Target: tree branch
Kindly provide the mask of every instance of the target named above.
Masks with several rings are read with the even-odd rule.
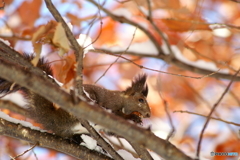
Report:
[[[80,46],[75,38],[72,33],[68,26],[60,14],[52,3],[51,0],[45,0],[47,7],[53,16],[54,16],[55,20],[62,23],[64,29],[68,39],[72,46],[75,52],[74,51],[75,55],[77,64],[77,74],[75,84],[76,94],[75,92],[76,97],[78,95],[82,95],[83,93],[82,85],[83,81],[82,75],[83,65],[83,48]]]
[[[235,78],[238,74],[240,72],[240,68],[234,75],[231,80],[227,87],[224,91],[220,98],[218,100],[214,105],[209,114],[207,117],[207,119],[204,125],[200,134],[200,136],[197,147],[197,151],[196,156],[199,157],[201,147],[201,143],[204,132],[207,127],[208,124],[211,118],[211,116],[221,101],[228,91]]]
[[[138,28],[145,33],[154,44],[157,50],[158,50],[158,54],[161,55],[159,54],[164,54],[164,53],[161,47],[160,46],[160,45],[155,38],[149,31],[139,24],[132,21],[122,16],[117,16],[111,13],[110,11],[103,7],[93,0],[87,0],[91,3],[100,9],[104,12],[114,20],[119,21],[117,22],[129,24],[136,27],[137,28]]]
[[[148,149],[143,148],[145,147],[135,143],[132,143],[130,140],[129,142],[138,155],[139,155],[140,159],[145,160],[153,160],[153,159],[147,150]]]
[[[121,136],[132,142],[146,147],[154,151],[166,159],[179,160],[190,160],[191,158],[187,156],[173,145],[160,138],[156,137],[154,134],[147,130],[140,128],[134,124],[132,124],[122,118],[107,112],[101,108],[96,106],[92,106],[87,103],[82,101],[76,104],[72,102],[72,98],[69,94],[62,90],[56,85],[47,81],[42,77],[41,77],[23,69],[13,65],[10,65],[3,61],[0,65],[0,76],[8,81],[15,82],[29,89],[42,96],[48,100],[59,105],[62,108],[78,118],[82,118],[93,122],[100,125]],[[146,142],[146,137],[149,139]]]
[[[206,115],[201,114],[192,112],[190,111],[179,110],[176,110],[172,112],[174,113],[178,113],[176,112],[185,113],[196,115],[207,118],[209,117]],[[210,119],[211,119],[223,122],[229,124],[236,125],[234,126],[239,126],[240,128],[240,124],[229,121],[224,120],[220,118],[210,117]]]
[[[182,75],[177,73],[173,73],[165,72],[158,70],[145,67],[146,66],[139,65],[124,57],[119,55],[120,54],[124,51],[115,51],[113,52],[110,50],[98,48],[93,51],[93,50],[90,51],[94,53],[99,52],[104,53],[109,55],[121,57],[121,58],[131,62],[132,63],[140,68],[153,71],[156,72],[167,74],[171,75],[184,77],[188,78],[201,79],[205,77],[210,77],[226,79],[231,80],[232,76],[231,74],[228,74],[217,72],[212,71],[196,67],[182,62],[175,58],[172,58],[171,61],[165,61],[168,63],[176,66],[184,70],[186,70],[196,73],[204,75],[204,76],[195,77]],[[160,59],[165,59],[163,55],[160,56],[152,54],[140,54],[136,52],[130,52],[128,51],[124,53],[127,55],[132,55],[140,57],[144,57]],[[236,81],[240,81],[240,76],[238,76],[233,80]],[[205,76],[206,75],[208,76]]]
[[[13,112],[20,114],[24,116],[26,115],[26,111],[25,110],[14,103],[10,101],[5,100],[1,100],[0,98],[0,108],[5,109],[7,109]]]
[[[49,133],[37,131],[38,130],[33,130],[27,127],[25,127],[19,124],[15,124],[11,122],[9,122],[1,118],[0,119],[0,134],[3,135],[23,140],[33,144],[38,143],[38,146],[46,148],[50,148],[64,153],[72,156],[76,158],[85,159],[93,159],[110,160],[114,160],[98,152],[91,150],[90,150],[85,147],[70,142],[70,140],[64,139],[60,137],[53,135]]]
[[[116,160],[123,160],[123,159],[112,147],[112,146],[107,143],[98,133],[89,123],[85,120],[80,119],[81,124],[85,127],[88,131],[96,140],[98,144],[102,147]]]

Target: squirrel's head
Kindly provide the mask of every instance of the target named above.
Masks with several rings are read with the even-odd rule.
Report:
[[[122,112],[125,114],[129,115],[130,114],[136,114],[139,116],[146,118],[151,116],[150,108],[146,99],[148,94],[148,87],[146,83],[147,76],[145,75],[147,74],[138,74],[140,75],[136,76],[132,82],[132,83],[131,87],[129,87],[124,91],[122,92],[124,93],[123,96],[125,97],[124,104],[124,108],[122,108]]]

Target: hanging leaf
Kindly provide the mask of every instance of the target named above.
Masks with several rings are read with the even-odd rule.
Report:
[[[61,23],[58,23],[56,29],[54,33],[53,39],[52,39],[54,44],[58,47],[60,48],[60,56],[62,56],[62,55],[70,50],[70,47],[69,42],[64,29]]]

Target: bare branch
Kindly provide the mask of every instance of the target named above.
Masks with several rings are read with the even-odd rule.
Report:
[[[227,87],[221,96],[218,100],[214,105],[210,112],[204,125],[201,132],[197,147],[197,151],[196,156],[199,157],[201,147],[201,143],[203,136],[205,130],[211,118],[210,118],[214,111],[217,107],[218,105],[221,101],[228,91],[235,78],[238,74],[240,72],[240,68],[234,75],[231,80]]]
[[[185,113],[201,116],[207,118],[208,118],[208,116],[201,114],[188,111],[178,110],[174,111],[173,113],[181,112],[179,113]],[[213,120],[221,121],[225,123],[230,124],[237,126],[240,126],[240,124],[228,121],[218,118],[212,117],[209,118],[211,119],[215,119]]]
[[[129,142],[137,153],[138,154],[140,159],[145,160],[153,160],[153,159],[147,150],[148,149],[143,148],[145,147],[135,143],[132,143],[130,140]]]
[[[74,143],[69,140],[58,137],[53,135],[49,133],[33,130],[27,127],[25,127],[19,124],[15,124],[11,122],[9,122],[1,118],[0,119],[0,135],[3,135],[23,140],[33,144],[38,143],[38,146],[54,149],[56,150],[72,156],[76,158],[87,159],[95,159],[108,160],[112,160],[112,159],[98,152],[90,150],[84,147]]]
[[[96,140],[98,144],[102,147],[116,160],[123,160],[123,159],[112,147],[112,146],[107,143],[97,132],[89,123],[85,120],[80,119],[81,124],[85,127],[88,131]]]
[[[146,29],[139,24],[127,19],[128,18],[117,16],[113,14],[108,10],[104,8],[96,2],[93,0],[87,0],[90,2],[94,5],[99,8],[103,11],[114,20],[115,20],[121,23],[125,23],[129,24],[138,28],[145,33],[154,44],[158,51],[158,55],[163,54],[162,48],[160,46],[152,34]]]
[[[110,64],[108,68],[107,68],[103,74],[103,75],[100,76],[95,82],[95,84],[103,77],[112,66],[113,65],[118,61],[120,57],[121,56],[128,50],[132,43],[134,39],[136,31],[137,31],[137,28],[135,28],[132,38],[128,46],[125,51],[120,54],[121,55],[117,57],[117,58],[114,62]]]
[[[14,160],[25,154],[30,151],[34,149],[32,148],[35,148],[38,144],[38,142],[36,142],[33,146],[26,150],[22,153],[18,155],[17,156],[10,159],[10,160]]]
[[[166,139],[168,142],[169,140],[173,135],[175,131],[175,130],[172,120],[171,116],[168,109],[168,103],[164,98],[162,95],[160,90],[159,89],[158,93],[163,102],[165,112],[166,112],[168,118],[171,128],[171,130],[168,135]],[[161,83],[158,79],[157,83],[159,87],[160,86],[161,88]]]
[[[14,103],[10,101],[5,100],[1,100],[0,98],[0,108],[5,109],[7,109],[13,112],[20,114],[24,116],[26,115],[26,111],[25,110]]]
[[[174,58],[173,57],[172,61],[169,61],[169,63],[179,67],[179,68],[184,69],[190,71],[194,73],[198,73],[203,75],[204,76],[196,77],[190,76],[178,74],[161,71],[154,69],[149,68],[138,64],[122,56],[119,56],[123,59],[124,59],[132,63],[140,68],[141,68],[156,72],[177,76],[189,78],[200,79],[207,77],[221,78],[230,80],[232,77],[232,75],[230,74],[220,73],[219,71],[221,70],[216,71],[212,71],[200,68],[187,64],[184,63]],[[103,53],[114,56],[118,56],[120,55],[116,55],[122,53],[122,51],[117,52],[113,52],[109,50],[103,49],[98,49],[100,48],[93,50],[91,50],[91,52],[96,53]],[[142,57],[147,57],[160,59],[164,59],[165,58],[160,58],[160,56],[148,54],[141,54],[134,52],[127,52],[124,54],[131,55]],[[240,76],[238,76],[233,80],[236,81],[240,81]]]

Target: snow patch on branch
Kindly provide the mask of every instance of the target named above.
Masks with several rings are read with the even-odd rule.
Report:
[[[7,40],[3,40],[5,39],[0,38],[0,42],[1,41],[7,45],[10,46],[10,42]]]
[[[38,127],[33,126],[30,122],[28,122],[21,120],[16,119],[11,117],[5,113],[1,111],[0,112],[0,118],[4,119],[5,120],[16,124],[20,124],[25,127],[32,128],[30,129],[37,130],[42,132],[46,132],[46,130],[43,130]]]
[[[192,66],[198,68],[204,69],[215,72],[216,71],[220,70],[219,69],[216,65],[216,64],[212,62],[208,62],[203,60],[191,61],[184,57],[182,53],[178,48],[176,45],[170,45],[170,49],[171,47],[172,52],[175,56],[175,58],[184,63]],[[161,47],[163,51],[163,52],[165,55],[169,55],[170,53],[170,52],[167,45],[163,40],[162,43],[163,43]],[[229,72],[229,70],[227,69],[222,69],[218,72],[228,74]],[[168,38],[166,34],[164,34],[164,36],[165,36],[167,40]]]
[[[121,17],[122,16],[128,19],[131,19],[132,15],[132,13],[128,10],[124,8],[117,8],[119,9],[115,9],[112,13],[117,16]]]
[[[94,47],[92,45],[92,40],[89,36],[84,34],[80,34],[78,39],[76,39],[79,45],[84,48],[84,52],[83,50],[84,54],[83,57],[85,57],[85,53],[86,55],[88,51],[92,49],[94,49]]]
[[[179,49],[174,45],[171,46],[173,53],[178,60],[184,63],[195,67],[198,68],[204,69],[215,72],[216,71],[220,70],[219,69],[216,65],[216,64],[212,62],[208,62],[203,60],[191,61],[184,57]],[[228,74],[229,72],[229,70],[227,69],[222,69],[218,72]]]
[[[135,52],[137,54],[142,54],[153,55],[157,55],[158,53],[157,49],[154,45],[150,40],[144,42],[134,43],[132,44],[127,51],[130,52]],[[128,46],[115,46],[111,47],[105,45],[101,47],[103,48],[102,49],[110,50],[112,52],[125,52],[127,47]]]

